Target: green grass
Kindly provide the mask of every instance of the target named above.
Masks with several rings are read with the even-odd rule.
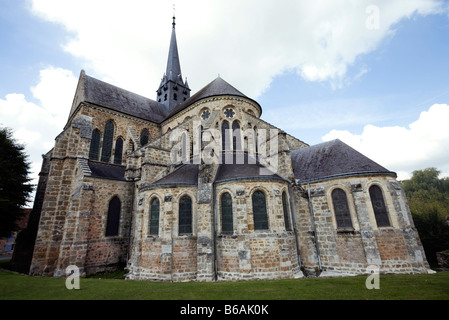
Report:
[[[236,282],[190,283],[168,283],[144,282],[109,279],[84,278],[80,279],[80,290],[68,290],[65,286],[65,278],[32,277],[1,270],[0,275],[0,300],[104,300],[225,300],[355,300],[449,300],[449,271],[430,275],[380,275],[380,290],[368,290],[365,286],[366,276],[335,278],[307,278],[287,280]]]

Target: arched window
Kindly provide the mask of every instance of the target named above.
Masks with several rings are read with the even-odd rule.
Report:
[[[113,123],[110,119],[106,124],[103,138],[103,142],[101,160],[103,162],[110,162],[111,158],[112,149],[114,132],[114,125]]]
[[[233,231],[233,219],[232,202],[232,198],[230,194],[226,192],[221,197],[221,208],[222,228],[222,232],[225,233],[232,233]]]
[[[242,147],[241,134],[240,126],[237,120],[232,123],[232,127],[233,145],[233,150],[236,151],[242,151]]]
[[[89,155],[89,159],[98,161],[100,148],[100,133],[98,129],[95,129],[92,133],[92,137],[90,147]]]
[[[140,136],[140,142],[141,146],[143,146],[147,144],[149,140],[149,133],[147,129],[143,129]]]
[[[190,154],[188,148],[189,144],[190,145],[188,133],[187,132],[183,132],[181,138],[181,148],[180,153],[181,151],[180,159],[183,163],[187,163],[188,162],[190,158]]]
[[[283,192],[282,195],[282,201],[284,218],[285,226],[286,231],[292,231],[289,217],[289,214],[287,196],[285,192]]]
[[[337,188],[332,191],[332,199],[337,226],[337,228],[344,228],[348,229],[353,227],[346,194],[344,190]]]
[[[122,161],[123,147],[123,140],[122,138],[118,138],[116,141],[114,159],[114,164],[116,164],[121,165]]]
[[[196,152],[197,154],[194,153],[194,157],[195,156],[199,155],[202,149],[202,145],[203,131],[203,127],[201,124],[198,128],[198,138],[197,142],[198,144]]]
[[[192,201],[190,197],[186,195],[181,198],[179,202],[179,230],[178,230],[180,235],[185,234],[191,234],[192,232]]]
[[[383,194],[381,188],[376,185],[372,185],[369,190],[371,201],[373,208],[377,225],[379,227],[385,227],[390,226],[390,223],[386,206],[385,205]]]
[[[255,230],[268,230],[268,218],[267,211],[265,194],[261,191],[257,191],[253,193],[252,200],[253,212],[254,222],[254,226]]]
[[[106,226],[106,231],[105,235],[108,236],[118,236],[119,234],[120,215],[121,207],[121,203],[119,198],[115,196],[116,197],[112,198],[109,204],[107,219]]]
[[[229,131],[230,131],[229,123],[227,121],[223,121],[222,126],[222,150],[227,151],[231,150],[230,145]]]
[[[259,144],[258,137],[258,131],[256,126],[254,126],[254,144],[256,156],[257,156],[258,150],[259,149],[258,142]]]
[[[149,232],[150,235],[158,235],[159,233],[159,222],[160,202],[158,198],[155,198],[151,201],[150,210]]]

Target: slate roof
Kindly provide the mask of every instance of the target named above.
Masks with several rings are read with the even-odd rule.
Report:
[[[150,186],[160,186],[181,185],[198,185],[198,179],[199,165],[187,164],[182,165],[166,176]]]
[[[87,75],[82,75],[79,80],[84,82],[84,97],[82,97],[82,101],[88,102],[97,105],[116,111],[157,123],[162,122],[166,117],[168,113],[165,106],[155,101],[104,82]]]
[[[249,99],[249,98],[231,85],[220,77],[218,77],[203,88],[194,95],[174,109],[168,116],[167,119],[171,117],[181,111],[185,109],[196,102],[202,99],[217,96],[225,95],[241,97]],[[253,100],[256,104],[260,106],[257,102]]]
[[[125,176],[125,167],[121,166],[103,163],[101,163],[89,161],[88,164],[91,174],[90,176],[96,178],[100,178],[112,180],[126,181]]]
[[[235,154],[230,164],[229,161],[224,161],[227,159],[223,155],[223,160],[217,171],[217,174],[215,180],[216,183],[234,180],[261,179],[265,179],[284,180],[279,176],[266,168],[252,157],[250,162],[248,159],[248,157],[245,153],[243,161],[237,161]],[[238,164],[238,162],[242,162],[245,164]]]
[[[292,165],[295,177],[301,182],[306,182],[323,180],[347,176],[366,174],[383,174],[396,176],[396,174],[383,167],[341,141],[342,140],[335,140],[297,150],[291,152]]]
[[[233,164],[220,164],[215,178],[214,182],[218,183],[233,180],[264,179],[285,181],[284,179],[268,170],[267,169],[263,170],[264,168],[260,163],[250,164],[248,163],[247,156],[245,156],[244,164],[236,164],[235,155],[234,156]],[[166,176],[150,185],[143,187],[173,186],[178,186],[187,185],[198,186],[199,164],[183,164]]]
[[[157,123],[161,123],[198,101],[205,98],[224,95],[235,96],[250,99],[245,95],[221,78],[217,78],[169,113],[163,104],[102,81],[89,76],[82,72],[79,85],[84,89],[79,91],[82,96],[77,98],[80,100],[143,119]],[[259,104],[253,100],[259,107],[261,109]]]

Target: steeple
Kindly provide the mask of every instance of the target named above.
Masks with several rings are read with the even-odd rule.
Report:
[[[190,88],[188,87],[187,80],[184,83],[182,76],[178,51],[176,36],[176,17],[173,16],[172,30],[166,71],[163,77],[159,88],[157,91],[157,101],[165,105],[168,111],[171,111],[190,97]]]

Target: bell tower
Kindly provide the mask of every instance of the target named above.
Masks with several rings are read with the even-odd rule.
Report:
[[[178,51],[175,28],[176,26],[176,19],[173,15],[172,32],[166,71],[163,77],[157,93],[157,101],[164,105],[167,109],[170,112],[190,97],[190,89],[188,85],[187,80],[183,81],[182,76]]]

